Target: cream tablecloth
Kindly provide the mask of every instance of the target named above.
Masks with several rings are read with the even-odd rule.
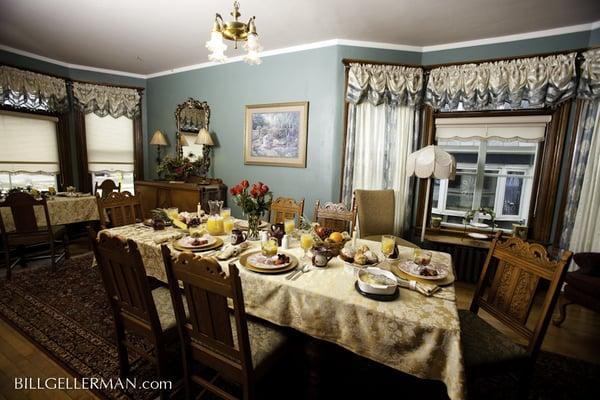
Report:
[[[80,197],[61,197],[57,196],[50,199],[47,202],[51,225],[60,225],[95,220],[99,219],[97,202],[95,196],[90,196]],[[1,211],[4,224],[7,231],[11,231],[15,229],[13,218],[9,208],[2,208]],[[42,206],[36,206],[35,211],[37,222],[39,226],[45,226],[46,222]]]
[[[459,400],[465,397],[464,387],[465,383],[460,340],[460,325],[455,301],[426,296],[401,287],[399,299],[391,302],[379,302],[363,297],[354,289],[355,271],[334,257],[326,269],[315,268],[294,281],[284,279],[285,275],[267,275],[251,272],[238,265],[243,288],[246,312],[279,325],[291,327],[314,337],[335,343],[358,354],[419,378],[441,380],[446,384],[449,397],[453,400]],[[154,240],[157,236],[168,238],[178,234],[177,230],[171,228],[157,232],[138,224],[106,230],[105,232],[137,241],[148,275],[167,282],[159,245]],[[451,266],[452,261],[449,254],[434,252],[434,259]],[[379,250],[379,242],[361,241],[375,250]],[[288,251],[300,257],[303,251],[297,245]],[[443,288],[449,298],[454,299],[454,287]],[[228,268],[227,263],[222,261],[224,271]]]

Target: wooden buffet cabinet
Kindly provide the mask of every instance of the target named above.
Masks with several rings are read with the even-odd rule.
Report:
[[[208,200],[222,200],[226,205],[227,193],[227,186],[223,184],[222,179],[209,179],[209,178],[199,183],[190,183],[166,181],[135,181],[135,192],[140,194],[144,218],[151,218],[150,211],[157,208],[177,207],[181,211],[196,211],[198,203],[201,203],[204,211],[208,212]]]

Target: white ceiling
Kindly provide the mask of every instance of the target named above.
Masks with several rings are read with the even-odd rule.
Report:
[[[206,62],[208,54],[204,44],[208,37],[216,11],[229,21],[233,1],[213,0],[0,0],[0,44],[67,63],[141,74],[148,74]],[[265,50],[270,50],[333,39],[343,39],[408,45],[419,47],[503,36],[589,23],[600,20],[600,1],[596,0],[292,0],[240,0],[242,20],[246,21],[252,15],[256,16],[257,29]],[[241,50],[233,50],[231,45],[226,52],[230,56],[242,55]]]

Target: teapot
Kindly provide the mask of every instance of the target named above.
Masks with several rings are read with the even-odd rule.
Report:
[[[334,255],[330,248],[323,246],[315,246],[312,250],[313,255],[312,260],[312,264],[317,267],[326,267],[328,263]]]
[[[283,237],[285,234],[284,224],[282,223],[276,223],[271,225],[271,231],[270,235],[271,237],[276,239],[278,243],[278,246],[281,246]]]
[[[237,245],[243,242],[247,239],[247,235],[239,229],[233,229],[231,232],[230,240],[232,245]]]

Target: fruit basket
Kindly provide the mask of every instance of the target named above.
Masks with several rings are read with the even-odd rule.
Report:
[[[339,232],[333,231],[329,228],[323,227],[316,223],[312,226],[314,234],[313,236],[317,236],[319,240],[320,244],[327,247],[331,252],[335,256],[337,256],[346,243],[351,239],[350,235],[346,232]]]

